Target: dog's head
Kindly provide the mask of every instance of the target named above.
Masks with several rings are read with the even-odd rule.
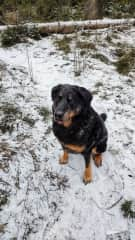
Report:
[[[57,123],[66,127],[68,127],[72,124],[73,118],[79,115],[83,112],[85,112],[89,109],[92,98],[92,96],[90,92],[86,89],[82,87],[77,86],[73,85],[65,84],[63,85],[59,85],[55,86],[52,90],[53,110],[53,115],[54,119]]]

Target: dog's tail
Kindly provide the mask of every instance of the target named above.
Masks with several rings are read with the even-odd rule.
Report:
[[[100,115],[104,122],[105,120],[106,122],[107,117],[108,116],[104,113],[103,113]]]

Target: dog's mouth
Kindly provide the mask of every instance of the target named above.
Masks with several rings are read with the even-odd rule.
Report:
[[[62,120],[56,120],[55,118],[55,123],[56,121],[59,125],[63,125],[64,123],[64,121]]]
[[[58,119],[54,117],[54,121],[58,124],[60,125],[64,125],[65,123],[73,121],[72,120],[72,118],[68,118]]]
[[[77,115],[76,111],[69,111],[68,113],[67,111],[61,119],[59,118],[58,120],[55,116],[54,114],[54,120],[57,124],[67,126],[71,125],[72,123],[73,118]]]

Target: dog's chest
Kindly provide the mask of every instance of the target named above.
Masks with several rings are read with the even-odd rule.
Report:
[[[85,133],[83,129],[79,129],[78,131],[72,130],[72,129],[64,131],[64,129],[60,131],[59,131],[55,129],[55,134],[58,139],[61,143],[64,148],[71,152],[76,153],[81,153],[85,150],[84,137]]]
[[[71,152],[80,153],[82,153],[85,149],[85,145],[81,145],[69,144],[61,144],[65,147],[64,148]]]

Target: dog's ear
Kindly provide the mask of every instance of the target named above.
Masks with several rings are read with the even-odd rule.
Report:
[[[62,85],[60,84],[52,88],[51,95],[53,102],[54,100],[57,96],[58,95],[60,90],[61,90]]]
[[[91,102],[93,97],[90,91],[89,91],[83,87],[77,87],[77,91],[79,95],[84,101],[86,105],[90,105]]]

